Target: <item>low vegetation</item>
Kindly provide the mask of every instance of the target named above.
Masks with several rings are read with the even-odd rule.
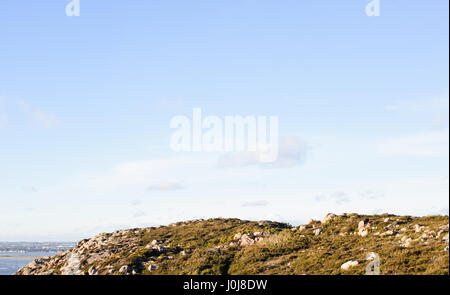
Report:
[[[376,253],[380,259],[380,273],[388,275],[423,274],[449,275],[449,252],[448,244],[449,216],[430,216],[417,218],[408,216],[343,214],[338,216],[329,213],[322,221],[311,220],[308,224],[294,227],[288,224],[268,221],[253,222],[234,219],[220,219],[198,220],[177,223],[167,226],[125,230],[102,234],[92,239],[81,241],[72,249],[51,257],[38,259],[16,273],[20,275],[42,274],[47,275],[138,275],[191,274],[195,275],[228,274],[235,275],[239,274],[336,275],[360,275],[366,273],[366,266],[370,261],[369,254]]]

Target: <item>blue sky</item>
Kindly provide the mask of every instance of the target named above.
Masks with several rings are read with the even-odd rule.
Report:
[[[7,0],[0,2],[0,240],[75,240],[115,229],[168,223],[179,220],[222,216],[249,219],[274,219],[297,224],[333,212],[388,213],[417,215],[448,214],[449,181],[448,174],[449,30],[448,1],[381,0],[381,16],[366,17],[367,0],[338,1],[258,0],[123,1],[81,0],[81,16],[67,18],[64,8],[70,1],[60,0],[37,1]],[[170,150],[170,119],[176,115],[191,116],[193,107],[200,107],[206,115],[277,115],[280,121],[280,134],[293,164],[268,170],[257,165],[240,165],[238,161],[222,166],[223,155],[215,153],[175,153]]]

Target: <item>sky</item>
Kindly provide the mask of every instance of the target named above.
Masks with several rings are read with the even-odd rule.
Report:
[[[449,1],[380,0],[380,15],[370,17],[364,12],[369,0],[334,1],[264,0],[168,0],[129,1],[80,0],[80,16],[66,16],[67,0],[2,0],[0,4],[0,241],[74,241],[103,232],[126,228],[151,226],[198,218],[231,217],[252,220],[277,220],[297,225],[329,213],[394,214],[410,215],[449,214]],[[277,116],[279,120],[279,165],[262,165],[240,153],[198,152],[174,152],[170,147],[170,121],[175,116],[193,117],[193,108],[201,108],[205,116]]]

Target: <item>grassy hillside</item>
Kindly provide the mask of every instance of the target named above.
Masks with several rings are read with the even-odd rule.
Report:
[[[322,221],[311,221],[306,225],[295,227],[282,223],[267,221],[256,222],[233,219],[216,219],[181,222],[167,226],[139,229],[133,229],[101,234],[94,238],[80,241],[75,248],[53,257],[38,259],[16,273],[22,275],[44,274],[51,275],[67,274],[114,275],[137,275],[188,274],[202,275],[215,274],[306,274],[310,275],[327,274],[364,274],[366,265],[370,262],[366,256],[372,252],[379,254],[381,274],[449,274],[448,236],[449,226],[449,216],[432,216],[416,218],[408,216],[379,215],[367,216],[355,214],[346,214],[338,216],[329,213]]]

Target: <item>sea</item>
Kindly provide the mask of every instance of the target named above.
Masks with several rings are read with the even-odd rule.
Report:
[[[22,267],[27,265],[27,264],[40,257],[47,256],[52,256],[57,253],[51,252],[0,252],[0,275],[12,275]]]

